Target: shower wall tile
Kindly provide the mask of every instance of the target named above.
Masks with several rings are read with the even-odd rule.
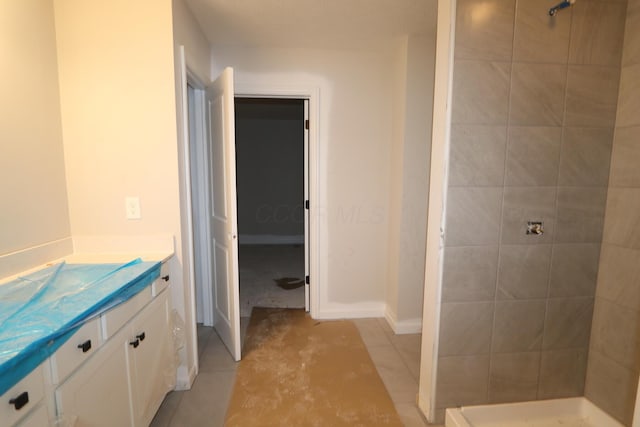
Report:
[[[564,104],[564,98],[567,66],[561,65],[514,63],[512,75],[510,125],[539,126],[557,126],[562,125]]]
[[[494,306],[494,302],[481,302],[477,303],[443,303],[441,310],[441,326],[439,352],[440,356],[485,354],[489,353]]]
[[[512,57],[513,43],[514,20],[516,0],[459,0],[457,4],[456,27],[456,45],[455,58],[510,61]]]
[[[638,372],[640,368],[640,312],[633,310],[627,309],[604,299],[598,298],[595,305],[591,335],[591,349],[596,351],[627,368]]]
[[[488,398],[490,403],[500,403],[535,400],[537,395],[539,368],[540,364],[540,352],[528,352],[524,353],[514,353],[492,354],[491,359],[489,383],[489,393]]]
[[[543,350],[556,350],[574,348],[586,348],[589,343],[590,333],[594,302],[594,298],[589,297],[585,298],[562,298],[549,300],[547,308],[545,323],[543,345]]]
[[[507,124],[509,87],[511,68],[511,64],[507,62],[497,62],[456,60],[454,66],[452,124],[478,124],[503,125]]]
[[[557,186],[558,166],[562,133],[562,127],[512,127],[509,129],[505,186]]]
[[[573,8],[573,16],[571,28],[571,41],[569,55],[569,62],[576,64],[605,65],[613,65],[618,66],[621,62],[623,47],[626,10],[626,2],[590,1],[581,2]]]
[[[568,70],[566,107],[565,118],[565,125],[570,126],[605,127],[614,127],[616,118],[616,110],[620,77],[620,70],[616,67],[608,67],[585,65],[570,65]]]
[[[626,66],[640,63],[640,34],[637,30],[640,26],[640,0],[630,0],[628,4],[625,32],[623,57],[622,62],[623,66]]]
[[[640,188],[610,188],[608,192],[606,211],[606,219],[604,227],[603,241],[615,245],[636,249],[640,249]]]
[[[549,271],[551,260],[552,245],[522,245],[518,246],[508,245],[502,245],[500,253],[497,283],[497,293],[496,298],[500,300],[546,298],[548,290],[549,276]]]
[[[640,140],[640,126],[634,127],[616,128],[615,132],[611,162],[610,185],[613,187],[640,187],[640,167],[638,167],[638,159],[640,159],[640,145],[637,140]]]
[[[504,187],[504,202],[502,224],[502,244],[548,244],[552,242],[554,233],[556,216],[556,187]],[[544,221],[544,235],[526,235],[527,221]]]
[[[556,244],[553,248],[550,277],[549,294],[550,297],[573,297],[586,296],[593,297],[595,294],[598,272],[599,259],[600,255],[600,244]]]
[[[585,349],[570,349],[566,350],[543,351],[541,355],[540,374],[538,392],[538,399],[550,399],[583,396],[584,393],[588,351]]]
[[[640,80],[638,77],[640,74],[640,63],[629,66],[622,69],[620,81],[620,95],[618,104],[617,119],[616,125],[619,127],[640,126],[640,114],[637,113],[640,111]]]
[[[482,355],[478,356],[465,356],[443,357],[439,358],[438,363],[438,372],[436,388],[436,407],[440,408],[455,407],[463,405],[483,404],[488,403],[487,395],[489,376],[489,366],[490,360],[488,355]]]
[[[607,196],[607,187],[559,187],[555,241],[559,243],[600,243],[602,239],[602,234]]]
[[[495,295],[496,275],[498,260],[498,246],[473,246],[469,247],[449,247],[445,249],[443,272],[442,302],[479,301],[493,301]]]
[[[526,300],[524,301],[500,301],[496,302],[494,327],[492,339],[492,352],[496,353],[509,352],[528,352],[540,349],[542,344],[544,325],[545,308],[546,302],[543,300]]]
[[[545,0],[459,0],[457,6],[452,118],[441,315],[439,359],[436,401],[439,412],[446,406],[580,396],[584,390],[595,297],[640,312],[640,167],[640,115],[640,31],[640,0],[630,0],[625,22],[626,0],[582,0],[551,18],[546,13],[552,4]],[[598,377],[601,367],[616,361],[601,355],[614,350],[630,357],[629,348],[617,350],[622,341],[615,335],[595,342],[604,363],[589,365],[591,387],[619,387],[602,394],[606,400],[618,392],[624,401],[636,392]],[[544,221],[544,235],[526,235],[527,221]],[[607,316],[597,316],[596,321],[608,326]],[[611,326],[625,319],[613,318]]]
[[[446,217],[445,242],[447,246],[484,245],[493,245],[498,243],[502,194],[502,187],[455,187],[448,190],[448,207]]]
[[[546,12],[550,6],[549,2],[542,0],[529,0],[518,2],[514,40],[514,61],[527,62],[552,63],[566,64],[568,57],[572,9],[566,10],[552,18]]]
[[[613,128],[565,128],[562,145],[560,160],[560,167],[558,183],[562,186],[593,186],[606,187],[608,183],[613,134]]]
[[[599,407],[626,425],[631,425],[638,382],[638,373],[624,367],[595,351],[590,351],[585,389],[585,396]]]
[[[451,164],[449,175],[449,186],[501,186],[504,180],[504,164],[506,141],[506,126],[480,126],[454,125],[451,131],[451,144],[450,148]]]
[[[635,310],[640,311],[640,250],[625,248],[604,243],[602,246],[599,269],[598,284],[596,294],[598,298],[604,299],[623,307]]]

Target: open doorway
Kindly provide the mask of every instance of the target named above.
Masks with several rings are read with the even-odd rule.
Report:
[[[240,283],[240,317],[249,317],[254,306],[309,309],[306,279],[308,275],[308,221],[305,203],[307,199],[307,139],[305,126],[308,108],[304,99],[276,98],[254,98],[236,97],[235,102],[236,155],[236,175],[238,207],[239,257]]]
[[[212,326],[236,361],[241,358],[242,324],[240,317],[238,249],[240,237],[237,225],[237,196],[235,126],[235,107],[233,70],[228,68],[216,79],[207,86],[202,83],[184,68],[182,116],[184,129],[183,155],[181,174],[183,181],[182,206],[189,221],[184,225],[189,232],[182,242],[189,251],[186,261],[191,272],[190,299],[192,303],[193,340],[201,350],[200,332]],[[318,286],[311,297],[311,286],[318,277],[318,263],[319,231],[317,215],[313,217],[318,202],[317,153],[318,91],[313,89],[300,90],[268,89],[268,95],[254,88],[250,91],[244,88],[244,97],[262,98],[297,99],[305,116],[298,126],[303,128],[303,197],[296,203],[304,206],[304,238],[297,237],[293,244],[303,248],[304,266],[304,307],[313,315],[318,312]],[[276,276],[283,288],[299,289],[299,283],[294,281],[300,273],[295,272],[295,276],[286,274]],[[198,352],[192,352],[193,369],[184,375],[193,378],[198,368]],[[231,227],[222,229],[219,225],[225,219]],[[183,381],[190,384],[193,379]],[[309,122],[308,116],[315,117]]]

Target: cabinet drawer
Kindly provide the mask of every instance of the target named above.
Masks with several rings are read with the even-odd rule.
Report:
[[[17,384],[7,391],[0,399],[1,403],[0,408],[0,425],[5,426],[10,426],[15,424],[21,419],[42,400],[45,387],[42,366],[38,366],[35,370]],[[10,403],[13,399],[14,403]]]
[[[152,294],[154,298],[161,293],[165,288],[167,288],[170,282],[169,266],[168,263],[163,263],[161,266],[160,277],[153,282],[152,287]]]
[[[51,356],[55,374],[56,383],[61,383],[73,371],[93,354],[101,344],[100,333],[100,326],[99,317],[86,323],[65,343]]]
[[[127,301],[110,310],[101,316],[103,338],[105,341],[112,336],[138,313],[152,298],[151,286],[148,286],[139,293]]]

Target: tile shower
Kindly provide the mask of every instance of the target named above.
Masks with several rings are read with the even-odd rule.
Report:
[[[640,36],[640,0],[582,0],[550,17],[547,12],[554,1],[532,0],[457,0],[451,136],[436,399],[440,422],[445,407],[532,400],[584,395],[618,419],[630,425],[640,365],[640,166]],[[543,235],[525,235],[528,221],[543,221]]]

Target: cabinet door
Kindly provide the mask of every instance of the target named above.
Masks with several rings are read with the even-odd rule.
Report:
[[[59,415],[67,424],[77,427],[88,426],[95,427],[132,426],[132,413],[128,363],[126,349],[129,345],[127,331],[125,330],[112,338],[64,383],[56,391],[56,403]]]
[[[164,291],[159,295],[134,319],[132,327],[134,339],[140,341],[137,347],[129,346],[129,362],[134,366],[132,378],[132,393],[134,400],[134,425],[139,426],[148,426],[153,418],[166,394],[174,385],[175,370],[172,361],[174,355],[171,332],[169,328],[169,313],[168,292]]]
[[[47,409],[45,406],[41,406],[36,409],[30,414],[20,423],[15,427],[39,427],[48,426],[49,422],[47,413]]]

